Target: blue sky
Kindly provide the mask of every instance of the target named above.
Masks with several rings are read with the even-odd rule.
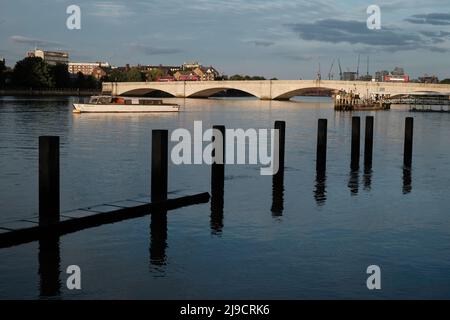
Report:
[[[284,79],[315,78],[320,60],[322,74],[325,79],[333,59],[340,58],[344,70],[356,69],[358,54],[361,54],[361,70],[366,70],[366,57],[370,54],[370,70],[392,69],[396,66],[402,66],[413,78],[426,73],[450,78],[450,0],[417,1],[413,0],[337,1],[315,0],[159,0],[97,1],[75,0],[0,0],[0,54],[6,58],[9,66],[25,56],[26,51],[36,46],[47,49],[61,49],[69,51],[71,61],[108,61],[115,65],[134,64],[180,64],[186,61],[195,60],[207,65],[214,65],[218,70],[227,74],[243,73]],[[382,30],[378,31],[366,29],[367,7],[373,3],[381,7]],[[81,30],[67,30],[66,25],[66,7],[74,3],[81,8]],[[334,72],[336,78],[339,70],[335,65]]]

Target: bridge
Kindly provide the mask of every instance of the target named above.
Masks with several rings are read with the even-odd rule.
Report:
[[[307,93],[314,93],[322,92],[333,93],[339,90],[352,91],[364,96],[374,93],[385,94],[392,96],[400,96],[420,92],[446,94],[450,94],[450,84],[403,83],[381,82],[345,81],[321,80],[264,80],[262,81],[190,81],[168,82],[107,82],[103,83],[102,93],[109,94],[127,96],[140,96],[145,95],[154,91],[161,91],[178,98],[206,98],[225,90],[232,89],[243,91],[256,97],[262,100],[287,100],[295,96],[305,95]]]

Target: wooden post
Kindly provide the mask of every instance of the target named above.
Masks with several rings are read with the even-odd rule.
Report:
[[[40,136],[39,139],[39,227],[46,227],[59,223],[60,219],[60,175],[59,142],[59,136]]]
[[[351,154],[351,169],[353,170],[357,170],[359,169],[360,147],[360,117],[352,117],[352,133]]]
[[[318,122],[317,146],[316,159],[316,171],[319,172],[324,172],[326,171],[326,167],[327,145],[327,119],[319,119]]]
[[[213,138],[214,148],[212,152],[212,157],[213,161],[211,169],[211,186],[213,191],[215,186],[222,186],[223,189],[225,173],[225,126],[221,125],[213,126],[214,132],[220,132],[222,136],[222,141],[221,145],[214,135]],[[220,148],[220,152],[216,151]],[[217,159],[215,158],[217,154]]]
[[[284,176],[285,160],[285,131],[286,125],[285,121],[275,121],[275,130],[278,130],[279,134],[278,135],[279,139],[278,144],[279,148],[278,149],[278,153],[279,169],[275,176],[280,177],[280,176]],[[277,141],[274,142],[277,143]]]
[[[222,139],[222,144],[213,134],[213,140],[214,148],[212,152],[212,157],[213,161],[211,169],[211,210],[210,225],[212,234],[219,235],[221,234],[223,227],[224,196],[225,161],[225,126],[221,125],[213,126],[214,134],[218,131],[221,133]]]
[[[366,168],[370,168],[372,166],[373,150],[373,137],[374,121],[374,117],[372,116],[367,116],[366,118],[365,139],[364,160],[364,164]]]
[[[412,164],[413,139],[413,129],[414,119],[411,117],[407,117],[405,120],[405,130],[404,151],[404,166],[409,168]]]
[[[168,180],[168,130],[152,130],[152,152],[151,175],[151,198],[152,202],[158,202],[167,200]]]

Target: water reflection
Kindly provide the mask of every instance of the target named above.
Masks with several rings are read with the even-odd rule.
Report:
[[[403,172],[403,194],[409,194],[412,190],[412,183],[411,168],[404,167]]]
[[[280,173],[282,174],[277,174],[273,176],[272,187],[272,204],[271,208],[272,216],[275,217],[280,217],[283,215],[284,205],[284,172]]]
[[[363,180],[364,186],[364,190],[369,191],[371,190],[372,178],[373,171],[372,170],[371,166],[367,165],[366,164],[364,171]]]
[[[351,194],[351,195],[355,196],[358,194],[359,190],[359,171],[357,170],[353,170],[350,172],[348,186],[350,190]]]
[[[150,233],[151,231],[150,244],[150,250],[149,248],[150,256],[150,265],[153,266],[160,267],[166,265],[167,231],[167,211],[159,211],[151,214]]]
[[[212,184],[211,189],[211,214],[210,221],[211,233],[214,235],[221,235],[224,225],[223,221],[224,217],[224,180],[220,180],[216,183]]]
[[[59,236],[55,235],[49,235],[39,240],[39,252],[38,256],[39,264],[39,269],[38,273],[40,278],[39,289],[41,298],[45,298],[59,296],[61,291],[60,272],[60,249]]]
[[[316,182],[314,192],[314,197],[318,206],[322,206],[325,205],[327,197],[326,196],[326,176],[325,172],[322,172],[318,171],[316,175]]]

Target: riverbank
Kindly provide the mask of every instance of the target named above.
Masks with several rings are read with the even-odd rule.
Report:
[[[2,89],[0,92],[0,96],[88,96],[101,94],[101,89],[92,89]]]

